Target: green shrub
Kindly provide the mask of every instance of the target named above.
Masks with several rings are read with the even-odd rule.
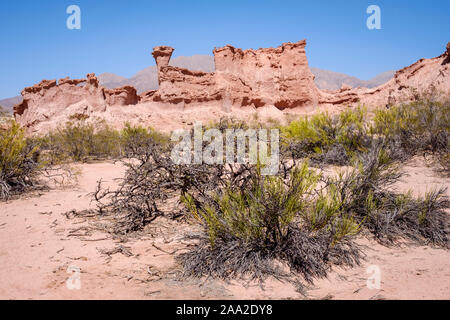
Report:
[[[90,124],[83,121],[69,122],[64,126],[50,133],[41,139],[43,147],[53,163],[69,161],[86,161],[92,159],[122,158],[128,152],[136,152],[141,148],[149,147],[154,143],[165,145],[170,141],[168,137],[150,128],[148,129],[141,127],[133,127],[128,124],[123,130],[119,131],[114,129],[103,123],[94,124]]]
[[[361,108],[347,110],[336,116],[332,117],[326,113],[320,113],[291,122],[288,126],[282,127],[282,131],[285,142],[285,150],[296,158],[309,158],[315,163],[320,162],[334,164],[348,164],[352,157],[358,153],[366,150],[370,141],[369,134],[365,119],[366,117],[366,110]]]
[[[192,205],[192,196],[188,194],[182,198],[187,203],[194,217],[200,221],[206,223],[212,246],[214,244],[215,238],[225,233],[245,241],[255,241],[269,245],[281,241],[286,235],[288,227],[299,214],[306,208],[307,198],[316,184],[319,177],[304,164],[301,168],[295,169],[286,185],[281,177],[273,176],[262,177],[259,173],[252,178],[252,182],[249,189],[244,190],[228,187],[215,195],[212,203],[198,209]]]
[[[210,197],[199,197],[191,193],[184,194],[182,200],[193,217],[203,225],[206,237],[198,236],[199,244],[191,251],[179,256],[186,274],[192,276],[216,276],[222,278],[244,277],[248,275],[261,281],[268,275],[289,279],[290,275],[283,272],[277,266],[276,261],[280,261],[289,266],[291,270],[302,275],[306,281],[311,282],[313,277],[326,277],[329,264],[346,264],[351,265],[359,262],[359,252],[348,238],[356,233],[358,227],[350,217],[342,217],[335,213],[324,223],[320,225],[311,223],[313,213],[320,205],[315,205],[314,191],[321,176],[308,168],[307,162],[299,167],[293,168],[287,180],[280,176],[262,176],[258,169],[252,174],[249,183],[245,188],[231,185],[217,192]]]
[[[390,145],[394,155],[398,159],[406,159],[418,153],[433,153],[445,171],[450,172],[450,100],[441,102],[426,100],[421,100],[410,104],[391,107],[390,109],[376,111],[371,130],[374,134],[380,135],[386,138]]]
[[[394,192],[391,187],[401,178],[402,174],[399,169],[399,164],[392,159],[384,144],[377,141],[368,152],[361,154],[359,158],[354,161],[353,168],[327,180],[332,197],[330,208],[334,210],[338,207],[342,215],[350,215],[360,225],[373,234],[380,241],[384,243],[393,242],[401,238],[406,238],[419,242],[427,242],[446,247],[448,243],[446,228],[446,215],[445,210],[450,207],[450,203],[445,195],[445,188],[434,190],[426,194],[424,198],[413,198],[410,193],[402,194]]]
[[[157,131],[152,128],[146,128],[139,126],[131,126],[128,122],[123,130],[120,131],[121,142],[122,148],[125,153],[132,153],[136,154],[140,152],[145,153],[144,148],[149,148],[155,144],[166,149],[169,145],[170,141],[170,137]]]
[[[12,194],[22,192],[29,189],[37,184],[37,176],[44,164],[39,161],[39,146],[33,141],[26,139],[24,131],[17,123],[13,122],[7,131],[0,131],[0,199],[4,199],[8,197]]]

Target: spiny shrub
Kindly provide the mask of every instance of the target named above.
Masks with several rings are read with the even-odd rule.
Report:
[[[391,149],[395,151],[392,155],[398,159],[405,159],[419,153],[431,153],[435,155],[438,161],[447,172],[450,172],[450,99],[443,102],[428,100],[421,100],[410,104],[391,107],[390,109],[376,111],[371,130],[374,134],[382,135],[388,140]]]
[[[137,154],[139,150],[155,143],[162,145],[169,143],[168,137],[150,128],[136,127],[127,124],[125,128],[120,131],[114,129],[103,123],[91,124],[81,121],[77,122],[69,122],[64,126],[57,129],[41,139],[43,148],[50,159],[53,163],[57,163],[67,161],[85,161],[93,159],[121,158],[127,153],[131,152]]]
[[[34,142],[26,138],[24,131],[17,123],[13,122],[6,131],[0,131],[0,199],[4,199],[15,193],[19,193],[29,189],[36,185],[38,181],[37,176],[44,164],[40,162],[38,145]]]
[[[252,279],[263,281],[269,275],[288,280],[292,278],[289,272],[283,271],[278,262],[285,264],[294,272],[301,274],[306,281],[311,282],[313,278],[326,276],[330,264],[340,264],[351,265],[359,263],[359,251],[348,238],[354,234],[357,227],[349,217],[343,218],[336,214],[320,226],[312,227],[308,220],[311,216],[307,213],[314,210],[314,189],[321,177],[304,164],[299,167],[293,168],[286,180],[281,176],[262,176],[256,167],[246,187],[231,185],[208,196],[201,196],[187,193],[181,199],[189,209],[192,216],[204,226],[204,233],[190,237],[198,240],[198,245],[189,252],[181,254],[178,258],[184,266],[185,274],[189,276],[213,276],[225,279],[248,276]],[[295,280],[296,284],[302,285]]]
[[[332,196],[329,207],[331,211],[340,210],[342,214],[350,215],[367,230],[374,234],[378,240],[385,243],[392,242],[400,238],[406,238],[420,242],[430,242],[437,245],[447,246],[448,242],[445,210],[450,207],[450,203],[445,194],[445,188],[432,191],[426,194],[424,198],[413,198],[410,193],[404,194],[397,193],[392,190],[392,185],[402,177],[398,164],[392,160],[384,144],[377,142],[368,152],[363,154],[353,163],[354,167],[345,173],[341,172],[338,176],[329,178],[327,182]]]
[[[359,152],[365,151],[370,143],[370,139],[367,126],[365,121],[366,111],[362,108],[346,110],[337,116],[331,116],[326,113],[318,113],[309,118],[305,117],[293,122],[282,128],[283,137],[285,142],[285,152],[289,153],[296,158],[310,158],[313,163],[337,164],[340,165],[348,164],[352,157]]]
[[[159,135],[155,135],[156,139],[138,139],[139,143],[130,143],[122,163],[127,169],[124,177],[119,180],[119,187],[114,190],[104,189],[100,180],[93,195],[97,203],[99,214],[112,214],[117,218],[114,233],[126,234],[143,228],[157,217],[169,213],[173,216],[179,216],[182,212],[172,212],[167,207],[167,200],[190,190],[202,193],[219,188],[222,184],[221,179],[224,169],[223,165],[175,165],[170,157],[169,149],[166,144],[161,144]],[[144,131],[138,130],[132,134],[135,139]]]
[[[145,128],[141,126],[131,126],[128,122],[123,130],[120,131],[120,135],[122,148],[124,154],[136,155],[140,153],[145,154],[144,148],[150,148],[155,145],[157,145],[165,150],[166,150],[169,145],[170,140],[168,136],[157,131],[152,128]]]
[[[89,124],[82,122],[68,122],[64,127],[60,127],[43,138],[43,148],[47,150],[53,161],[56,162],[71,160],[76,161],[85,161],[92,158],[111,157],[116,157],[121,154],[120,135],[117,131],[112,129],[106,125],[100,124],[97,129],[93,124]]]

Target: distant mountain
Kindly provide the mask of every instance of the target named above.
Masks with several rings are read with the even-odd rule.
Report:
[[[396,71],[386,71],[369,80],[362,80],[355,77],[344,74],[317,68],[310,68],[315,77],[315,83],[320,89],[337,90],[344,84],[354,87],[363,87],[372,88],[380,85],[390,80],[394,75]],[[126,78],[109,72],[101,74],[98,77],[100,84],[108,88],[115,88],[127,85],[135,86],[139,94],[149,90],[154,90],[158,89],[157,69],[155,65],[146,68],[138,72],[130,78]],[[214,72],[215,68],[214,61],[214,57],[209,55],[196,55],[188,57],[182,56],[174,58],[170,61],[170,65],[188,69],[195,71]],[[14,105],[22,101],[22,96],[0,100],[0,105],[10,113]]]
[[[136,73],[135,75],[128,79],[111,73],[104,73],[98,76],[100,84],[108,88],[114,88],[127,85],[130,85],[135,87],[139,93],[150,90],[154,90],[158,89],[158,79],[156,66],[150,66]],[[183,57],[183,56],[172,59],[171,58],[170,65],[188,69],[195,71],[214,72],[215,68],[213,57],[208,55],[195,55],[188,57]]]
[[[22,102],[22,96],[17,96],[11,98],[0,100],[0,105],[6,112],[11,113],[13,112],[13,107],[14,105],[19,103]]]
[[[363,87],[372,88],[382,84],[390,80],[396,71],[390,71],[384,72],[369,80],[363,80],[344,74],[317,68],[311,68],[312,73],[315,75],[315,84],[321,89],[335,90],[340,89],[343,83],[355,87]],[[156,66],[151,66],[138,72],[132,77],[128,79],[109,73],[102,74],[98,77],[101,84],[106,87],[111,88],[127,85],[131,85],[135,87],[139,93],[149,90],[156,90],[158,87],[157,73]],[[213,56],[205,55],[197,55],[189,57],[178,57],[171,60],[170,65],[197,71],[210,72],[214,72],[215,68]]]
[[[111,88],[120,87],[122,83],[128,80],[127,78],[111,73],[107,72],[102,74],[97,77],[100,83],[104,83],[108,84],[108,88]]]
[[[364,87],[371,88],[376,87],[388,81],[394,77],[395,71],[388,71],[384,72],[369,80],[362,80],[355,77],[344,74],[331,71],[314,68],[310,68],[312,72],[315,76],[315,82],[317,86],[321,89],[336,90],[341,88],[342,84],[346,84],[352,87]]]
[[[366,87],[370,88],[375,87],[376,87],[387,82],[393,78],[396,72],[397,71],[391,70],[379,74],[373,78],[364,82],[366,82]]]

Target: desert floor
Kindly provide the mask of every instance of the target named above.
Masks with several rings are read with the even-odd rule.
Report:
[[[450,250],[407,244],[389,248],[364,238],[358,240],[365,247],[366,258],[360,266],[350,269],[334,268],[327,279],[319,279],[308,289],[306,297],[298,293],[292,285],[273,279],[267,281],[263,290],[258,284],[233,281],[229,283],[212,279],[180,279],[177,275],[178,268],[173,255],[184,246],[183,233],[192,226],[160,217],[137,236],[125,241],[101,230],[104,218],[66,213],[73,209],[79,210],[94,208],[89,193],[95,190],[97,180],[101,179],[114,186],[114,179],[122,176],[124,170],[121,165],[110,162],[77,165],[81,172],[78,184],[64,188],[60,187],[0,203],[0,299],[7,299],[450,299]],[[413,159],[404,168],[408,174],[397,187],[402,190],[412,189],[415,194],[421,194],[434,187],[450,184],[450,179],[440,176],[424,164],[421,159]],[[369,276],[366,269],[371,265],[379,266],[381,273],[381,289],[369,289],[366,284]],[[69,267],[80,268],[80,289],[69,289],[67,282],[71,276]]]

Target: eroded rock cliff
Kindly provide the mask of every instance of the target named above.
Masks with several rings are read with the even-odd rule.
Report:
[[[133,105],[138,103],[140,99],[136,92],[135,88],[129,86],[113,89],[106,89],[100,86],[94,73],[87,75],[86,79],[69,79],[68,77],[58,80],[44,80],[34,86],[25,88],[21,93],[23,97],[23,101],[14,107],[14,115],[17,122],[26,127],[34,126],[37,123],[50,120],[56,115],[67,114],[68,120],[73,116],[76,117],[83,113],[87,116],[94,112],[104,112],[108,106],[115,105]]]
[[[344,85],[337,91],[319,90],[314,83],[314,77],[309,68],[305,50],[306,40],[294,43],[285,43],[276,48],[267,48],[255,50],[242,50],[229,45],[214,49],[215,72],[200,72],[168,65],[174,49],[167,46],[155,47],[152,54],[157,64],[159,89],[146,92],[138,96],[134,87],[129,86],[113,89],[106,89],[100,86],[94,74],[88,74],[86,79],[76,79],[44,80],[37,84],[22,91],[23,102],[14,107],[14,112],[17,122],[35,132],[48,128],[45,124],[60,123],[74,118],[94,118],[109,121],[150,121],[155,109],[165,113],[172,105],[177,110],[189,110],[195,107],[207,106],[216,112],[229,112],[244,107],[266,107],[278,110],[298,110],[303,108],[345,106],[361,104],[369,106],[385,106],[410,101],[430,92],[435,92],[450,97],[450,41],[446,47],[446,51],[438,57],[430,59],[421,59],[415,63],[396,72],[394,79],[374,89],[354,88]],[[119,108],[127,105],[138,105],[130,108]]]

